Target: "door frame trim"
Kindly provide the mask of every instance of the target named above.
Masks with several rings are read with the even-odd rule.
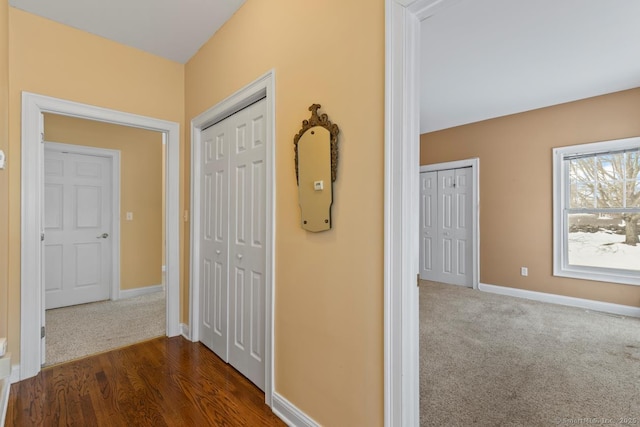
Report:
[[[275,198],[276,194],[275,163],[275,70],[271,70],[266,73],[233,94],[192,119],[191,124],[191,209],[192,215],[190,235],[191,246],[190,267],[190,300],[189,304],[190,320],[190,339],[195,342],[199,341],[200,305],[200,246],[199,242],[200,228],[200,185],[201,133],[203,129],[237,112],[262,98],[266,98],[266,181],[265,185],[266,199],[265,214],[266,218],[265,257],[265,319],[265,403],[272,408],[272,397],[275,391],[274,376],[274,316],[275,252]]]
[[[479,158],[471,158],[469,159],[420,166],[420,173],[455,169],[471,167],[472,171],[472,237],[472,285],[473,289],[477,290],[479,285],[479,270],[480,264],[479,260],[480,252],[479,240],[480,238],[479,207]]]
[[[162,132],[166,148],[165,202],[166,276],[166,334],[170,337],[179,335],[180,293],[179,233],[180,223],[179,185],[180,181],[179,167],[180,127],[178,123],[65,100],[22,91],[21,166],[21,282],[20,376],[21,380],[37,375],[41,368],[40,361],[42,352],[40,334],[43,298],[42,293],[42,260],[40,236],[42,228],[43,145],[40,141],[44,134],[43,113],[51,113]]]
[[[384,356],[384,426],[419,425],[419,318],[417,276],[419,253],[418,241],[419,225],[419,122],[420,108],[419,104],[420,22],[461,0],[385,0],[385,97],[384,146],[385,153],[384,190]]]
[[[110,300],[119,300],[120,284],[120,241],[121,237],[120,232],[120,206],[121,196],[120,192],[121,152],[117,150],[63,143],[44,140],[45,150],[48,148],[58,152],[64,151],[75,154],[88,155],[111,159],[111,185],[112,189],[111,194],[111,213],[112,219],[111,224],[112,250]],[[46,307],[46,296],[43,292],[44,303]],[[42,285],[46,287],[45,281],[43,278]]]

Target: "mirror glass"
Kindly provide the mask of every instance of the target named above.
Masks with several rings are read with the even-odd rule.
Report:
[[[298,144],[298,180],[299,202],[301,210],[301,225],[303,229],[314,232],[329,230],[331,225],[332,184],[331,171],[331,136],[329,130],[321,126],[314,126],[306,131],[300,138]]]

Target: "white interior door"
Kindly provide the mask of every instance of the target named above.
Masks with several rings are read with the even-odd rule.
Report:
[[[266,153],[265,144],[266,132],[265,123],[266,101],[263,100],[237,113],[231,141],[231,163],[230,232],[230,306],[229,329],[230,335],[229,362],[260,388],[264,389],[265,370],[264,359],[265,308],[265,201],[265,159]]]
[[[111,284],[111,181],[112,167],[110,158],[71,153],[45,148],[44,173],[44,258],[45,306],[48,309],[109,299]]]
[[[228,174],[228,155],[229,143],[226,123],[223,121],[203,131],[201,140],[203,145],[201,170],[202,175],[201,196],[202,205],[200,246],[201,250],[201,262],[200,311],[201,315],[200,340],[228,363],[227,344],[227,322],[228,312],[227,308],[228,256],[228,197],[229,191]]]
[[[473,286],[472,268],[472,238],[473,234],[472,211],[472,168],[460,168],[421,174],[421,211],[421,217],[425,223],[421,225],[421,263],[420,274],[423,279],[467,286]],[[422,176],[428,174],[436,174],[437,184],[434,191],[433,184],[434,175]],[[434,212],[436,221],[435,231],[433,225]]]
[[[265,124],[266,100],[261,100],[202,132],[204,153],[201,166],[202,180],[201,250],[201,341],[253,382],[260,388],[264,390],[265,372],[265,276],[266,262],[265,233],[266,129]]]
[[[437,214],[438,212],[438,173],[434,171],[432,172],[422,172],[420,175],[420,272],[420,278],[424,280],[435,280],[436,273],[433,268],[440,263],[435,259],[441,253],[437,250],[438,228]]]

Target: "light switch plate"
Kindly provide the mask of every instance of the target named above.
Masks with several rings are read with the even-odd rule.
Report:
[[[0,338],[0,357],[2,357],[5,355],[7,348],[7,339],[5,338]]]

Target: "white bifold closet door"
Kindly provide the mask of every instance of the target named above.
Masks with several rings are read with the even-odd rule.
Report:
[[[420,180],[420,279],[468,286],[472,286],[472,169],[465,168],[428,172],[421,172]]]
[[[265,270],[266,266],[265,229],[265,182],[266,130],[265,125],[266,101],[263,99],[202,131],[201,180],[201,210],[200,260],[201,265],[200,302],[200,341],[233,366],[260,388],[264,390],[265,372]]]

